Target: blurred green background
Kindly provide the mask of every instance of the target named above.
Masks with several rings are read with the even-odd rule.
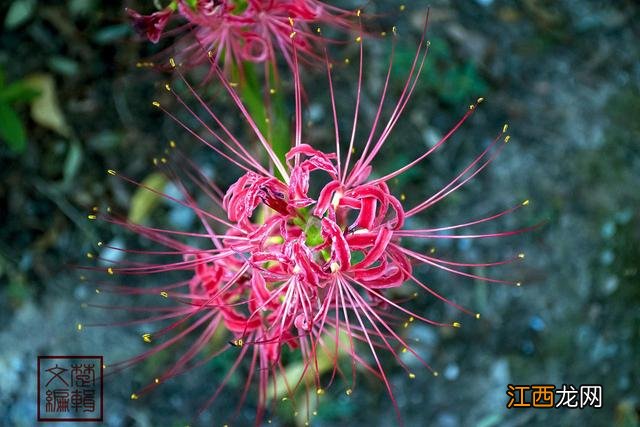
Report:
[[[482,313],[482,320],[461,318],[464,327],[454,332],[414,324],[407,332],[421,354],[441,373],[436,379],[420,369],[412,382],[390,359],[386,362],[406,426],[637,426],[640,407],[640,48],[640,8],[636,2],[522,0],[518,2],[483,0],[462,2],[432,1],[428,38],[432,48],[422,80],[377,167],[384,172],[406,163],[433,144],[479,95],[487,99],[450,145],[395,183],[411,203],[442,188],[508,121],[513,139],[494,163],[471,183],[409,225],[452,225],[532,199],[530,206],[492,227],[506,229],[547,221],[543,228],[522,236],[494,241],[453,242],[437,248],[444,255],[474,262],[525,251],[527,261],[503,272],[523,278],[522,288],[489,285],[422,268],[419,276],[449,298]],[[78,333],[75,324],[114,315],[80,307],[95,298],[92,285],[80,282],[73,265],[87,263],[85,255],[100,240],[117,242],[127,238],[122,232],[86,220],[91,205],[110,206],[124,214],[136,208],[160,225],[190,224],[167,206],[155,209],[144,200],[130,205],[136,189],[108,179],[105,170],[111,167],[143,181],[153,173],[152,161],[171,138],[221,180],[229,179],[224,165],[150,106],[168,77],[152,70],[135,68],[136,62],[154,53],[147,44],[136,39],[126,21],[123,2],[11,0],[0,4],[0,268],[0,425],[30,426],[35,423],[36,355],[102,352],[108,363],[143,350],[136,328],[89,329]],[[129,401],[130,392],[144,381],[150,366],[141,365],[106,385],[104,424],[114,426],[185,425],[227,367],[222,359],[196,373],[173,380],[145,399]],[[324,397],[312,425],[394,425],[396,421],[385,388],[364,374],[352,396],[331,389]],[[602,409],[506,409],[506,384],[602,384],[604,396]],[[397,2],[386,1],[367,6],[367,11],[383,13],[379,30],[398,24],[400,36],[391,95],[397,99],[420,33],[426,9],[409,2],[404,13],[396,12]],[[372,121],[391,46],[387,40],[367,42],[364,107],[360,123],[365,129]],[[332,129],[325,86],[308,84],[309,139],[330,140]],[[338,103],[350,120],[356,76],[353,64],[337,69]],[[415,300],[416,310],[446,321],[460,315],[426,297]],[[220,410],[236,400],[233,387],[198,421],[204,425],[221,425]],[[254,408],[248,405],[236,425],[249,425]],[[308,70],[306,80],[325,79],[321,71]],[[356,47],[349,45],[340,54],[356,58]],[[273,424],[292,423],[284,413]],[[224,118],[237,125],[232,110]]]

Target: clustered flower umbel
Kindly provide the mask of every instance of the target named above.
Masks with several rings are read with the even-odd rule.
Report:
[[[188,36],[174,54],[179,62],[188,65],[195,65],[209,62],[207,56],[213,56],[213,63],[220,65],[229,76],[232,66],[245,62],[262,63],[275,63],[276,53],[282,55],[289,65],[293,66],[293,48],[301,58],[309,62],[321,60],[320,26],[345,29],[354,28],[353,13],[316,0],[174,0],[165,8],[149,15],[143,15],[129,8],[128,13],[137,31],[155,44],[159,41],[167,25],[172,18],[187,23],[180,28],[190,31]],[[294,21],[296,37],[291,37]]]
[[[153,345],[147,352],[107,368],[113,370],[124,369],[191,336],[189,348],[163,373],[131,396],[134,400],[165,381],[232,350],[238,355],[223,379],[215,379],[216,389],[202,408],[208,407],[220,394],[243,361],[248,358],[245,385],[237,406],[239,410],[257,376],[258,398],[256,420],[259,424],[270,401],[273,406],[280,397],[298,407],[300,390],[306,393],[307,421],[310,417],[308,390],[319,396],[339,375],[349,384],[344,393],[353,394],[357,368],[369,372],[383,382],[399,417],[393,391],[380,355],[389,352],[413,379],[415,375],[401,355],[408,352],[435,375],[400,329],[415,320],[442,327],[460,327],[460,322],[438,322],[410,310],[398,289],[421,290],[475,318],[479,315],[445,298],[420,280],[414,270],[425,265],[472,279],[517,285],[521,283],[468,273],[467,268],[500,266],[525,257],[521,254],[498,262],[472,263],[449,260],[411,249],[417,239],[476,239],[507,236],[527,231],[532,227],[495,233],[457,234],[457,230],[496,220],[528,204],[528,200],[506,210],[460,224],[408,230],[405,220],[435,205],[484,170],[508,142],[507,125],[483,151],[440,190],[410,208],[390,191],[388,183],[418,164],[451,139],[455,131],[471,116],[482,99],[471,105],[461,119],[437,143],[399,169],[373,177],[373,165],[413,93],[428,51],[428,41],[420,42],[401,93],[386,119],[382,118],[393,64],[391,58],[372,127],[363,142],[356,141],[363,79],[362,45],[360,37],[360,60],[353,126],[348,143],[342,142],[329,58],[324,59],[335,132],[335,151],[326,153],[303,141],[302,87],[295,46],[293,50],[294,114],[292,149],[280,160],[220,68],[211,60],[218,80],[225,88],[268,160],[266,165],[246,148],[188,82],[174,62],[175,71],[212,121],[200,118],[177,91],[165,86],[205,130],[199,133],[158,102],[153,102],[195,138],[242,171],[241,177],[224,192],[190,160],[177,154],[175,162],[163,158],[161,163],[181,195],[167,194],[112,170],[108,172],[192,210],[201,223],[202,232],[153,228],[133,223],[109,213],[90,215],[125,227],[164,248],[156,251],[110,248],[131,255],[163,256],[161,263],[126,259],[107,268],[108,274],[160,274],[181,271],[189,275],[185,280],[146,287],[104,285],[102,289],[125,294],[152,294],[166,304],[130,308],[150,315],[133,323],[170,322],[166,327],[143,334],[144,341]],[[284,352],[298,355],[303,367],[292,378],[282,358]],[[228,334],[228,343],[212,352],[207,346],[221,329]],[[204,194],[217,209],[204,208],[198,201]],[[351,360],[351,379],[340,361]],[[320,360],[329,361],[330,368],[322,367]],[[226,219],[214,212],[225,211]]]

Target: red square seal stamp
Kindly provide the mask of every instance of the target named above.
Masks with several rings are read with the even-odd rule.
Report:
[[[67,421],[84,422],[103,422],[103,356],[38,356],[38,365],[37,416],[38,421],[63,422]]]

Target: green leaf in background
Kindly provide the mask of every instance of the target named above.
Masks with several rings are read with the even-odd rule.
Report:
[[[80,143],[76,141],[72,141],[70,145],[65,160],[63,170],[63,180],[65,187],[70,187],[74,180],[80,167],[82,161],[83,155],[82,149]]]
[[[40,92],[24,81],[17,81],[5,87],[0,87],[0,102],[4,102],[9,104],[13,104],[17,102],[31,102],[40,95]]]
[[[155,172],[151,174],[144,179],[141,186],[132,197],[128,217],[129,221],[138,224],[142,223],[148,216],[162,198],[161,196],[154,192],[149,190],[150,189],[160,192],[163,191],[167,183],[167,179],[163,174]]]
[[[483,77],[473,62],[462,62],[456,61],[454,53],[446,39],[434,36],[431,40],[428,56],[423,72],[422,80],[425,88],[436,95],[443,102],[453,106],[460,105],[485,95],[489,88],[488,82]],[[413,59],[413,52],[399,46],[397,55],[400,65],[398,72],[405,70]]]
[[[269,98],[265,100],[265,90],[264,85],[260,82],[252,64],[244,62],[243,67],[244,79],[239,79],[242,83],[240,89],[242,95],[242,99],[251,115],[254,119],[260,131],[271,145],[277,157],[284,163],[286,153],[291,149],[291,138],[289,126],[290,120],[286,113],[285,100],[283,95],[275,88],[279,86],[272,76],[269,84]]]
[[[3,102],[0,102],[0,135],[6,142],[12,151],[16,153],[23,153],[26,147],[26,133],[23,124],[16,112],[7,104]]]
[[[12,30],[23,24],[29,20],[35,11],[36,1],[34,0],[14,0],[9,8],[4,23],[5,30]]]
[[[48,63],[49,68],[56,73],[60,75],[69,77],[76,76],[79,74],[81,68],[79,63],[71,59],[64,56],[54,55],[49,58]]]
[[[127,24],[120,24],[107,26],[100,29],[96,31],[93,37],[94,42],[101,45],[108,45],[123,39],[127,37],[131,34],[131,25]]]
[[[97,1],[95,0],[68,0],[68,9],[72,16],[76,17],[89,16],[94,10],[98,10]]]
[[[24,83],[34,90],[38,91],[41,94],[31,103],[31,117],[37,123],[42,126],[52,130],[63,136],[68,137],[70,133],[70,129],[67,124],[65,117],[59,105],[56,93],[55,80],[51,74],[34,74],[24,79]]]

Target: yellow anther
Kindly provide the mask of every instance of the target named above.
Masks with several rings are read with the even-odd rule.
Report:
[[[511,135],[506,135],[504,141],[505,139],[505,143],[508,143],[511,137],[509,136]]]
[[[411,316],[408,320],[409,322],[413,322],[415,320],[413,316]]]
[[[283,402],[288,400],[288,397],[284,397],[280,400],[282,401],[283,401]]]
[[[411,379],[415,379],[416,377],[417,376],[413,373],[409,373],[409,378]]]
[[[471,104],[470,106],[469,104],[469,110],[474,110],[475,108],[475,104]]]
[[[349,388],[345,391],[346,395],[350,396],[352,393],[353,392],[351,388]]]
[[[153,158],[153,163],[156,167],[158,164],[158,160],[157,158]]]
[[[316,391],[317,395],[322,395],[324,394],[324,390],[322,388],[318,388]]]
[[[101,241],[99,241],[98,243],[97,241],[97,246],[101,247],[102,246],[105,244]]]
[[[100,209],[96,206],[93,206],[92,209],[93,212],[98,212],[99,210]]]
[[[523,284],[520,282],[516,282],[516,286],[519,287]]]
[[[209,58],[213,57],[213,51],[209,50],[207,53],[207,54]]]
[[[175,68],[176,66],[176,65],[175,61],[173,57],[171,57],[169,58],[169,62],[171,66],[171,67]]]
[[[152,342],[152,335],[150,333],[146,333],[142,335],[142,338],[144,342],[148,343]]]
[[[518,256],[518,258],[523,259],[525,258],[525,254],[523,253],[519,253]]]
[[[79,276],[79,278],[81,281],[85,281],[86,279],[87,278],[83,275]]]
[[[503,133],[507,133],[506,132],[509,126],[507,125],[509,124],[504,124],[502,131]]]
[[[92,214],[90,214],[86,217],[90,220],[96,220],[97,218],[97,216]]]
[[[102,366],[103,369],[106,369],[107,367],[106,363],[105,365],[104,363]]]
[[[409,326],[409,322],[405,322],[403,325],[404,328],[407,328]]]
[[[436,252],[436,248],[435,247],[431,247],[433,248],[430,248],[429,252],[431,253],[429,254],[434,254]]]
[[[439,374],[439,372],[438,371],[434,371],[433,374],[433,376],[437,377]]]
[[[321,29],[319,26],[317,29],[316,27],[316,31],[319,35],[321,33]]]
[[[359,17],[361,16],[361,11],[359,8],[356,12],[356,16]]]
[[[171,91],[171,88],[169,84],[167,83],[165,84],[165,88],[167,91]]]
[[[332,273],[336,273],[340,269],[340,265],[336,262],[335,261],[330,264],[330,269]]]
[[[112,267],[108,267],[110,268],[107,268],[107,271],[109,275],[114,275],[114,271]]]
[[[526,200],[522,202],[523,207],[524,206],[527,206],[530,202],[529,198],[528,200],[527,198]]]
[[[99,288],[96,288],[95,291],[96,294],[100,294],[100,292],[101,292]]]
[[[238,87],[238,83],[236,82],[229,82],[229,85],[232,87]]]
[[[402,11],[404,11],[406,7],[403,3],[402,5],[399,6],[399,10]]]
[[[112,169],[108,169],[107,172],[109,174],[113,176],[116,176],[116,171]]]
[[[461,327],[461,323],[456,321],[457,322],[453,322],[452,325],[455,328],[459,328]]]
[[[168,293],[165,291],[161,291],[160,294],[162,297],[167,298],[168,298]]]
[[[154,101],[153,100],[152,105],[156,107],[160,107],[160,103],[158,101]]]
[[[133,393],[132,393],[130,397],[131,400],[136,400],[140,397],[137,394]]]
[[[154,381],[156,384],[159,384],[160,382],[159,378],[155,378]]]
[[[313,416],[317,416],[317,411],[313,411],[312,414]]]
[[[174,140],[170,140],[169,142],[169,146],[172,148],[175,148],[176,146],[176,142]]]
[[[270,88],[269,92],[271,93],[269,94],[273,94],[272,95],[276,93],[276,89],[274,88]]]
[[[338,209],[337,208],[343,195],[343,193],[339,191],[338,191],[333,195],[332,199],[331,204],[334,209]]]
[[[418,292],[415,292],[411,295],[415,298],[419,297],[418,296]]]
[[[288,18],[290,25],[291,26],[293,27],[294,23],[294,19],[291,17]]]
[[[358,43],[360,43],[362,41],[362,37],[361,36],[357,36],[359,37],[356,37],[355,41]]]
[[[244,343],[243,339],[236,339],[229,342],[232,346],[239,347],[243,347]]]
[[[403,192],[400,196],[400,200],[403,201],[407,200],[406,199],[406,196]]]
[[[294,30],[293,32],[291,32],[289,36],[291,40],[292,39],[297,35],[295,34],[297,34]]]
[[[405,347],[401,350],[403,354],[404,353],[405,353],[409,350]]]
[[[345,64],[349,64],[350,63],[350,59],[349,58],[345,58],[344,60]]]
[[[160,160],[162,164],[163,162],[163,164],[167,163],[167,159],[164,157],[163,156]]]
[[[86,258],[93,259],[94,257],[94,256],[91,252],[87,252],[86,256],[88,257]]]
[[[479,97],[477,100],[478,105],[479,104],[483,102],[484,100],[484,98],[483,97]]]
[[[481,314],[480,313],[476,313],[475,316],[476,319],[480,319],[481,318]]]
[[[107,207],[107,212],[110,213],[111,213],[111,207]]]
[[[387,32],[385,31],[383,31],[379,34],[383,37],[385,37],[387,34]]]
[[[88,304],[86,303],[81,303],[80,305],[81,309],[82,307],[83,309],[88,307]]]
[[[84,326],[80,323],[77,323],[77,327],[76,325],[78,331],[82,331],[83,327]]]

